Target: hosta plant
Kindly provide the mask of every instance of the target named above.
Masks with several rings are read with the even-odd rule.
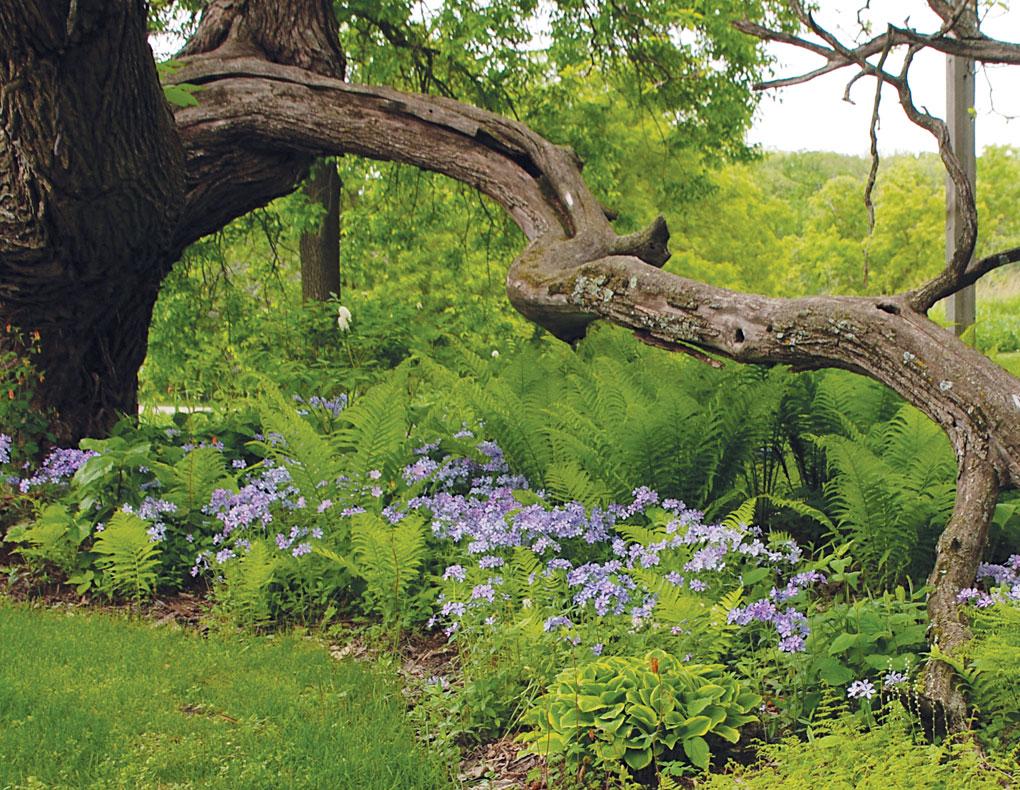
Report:
[[[659,649],[642,658],[608,657],[560,672],[546,694],[539,698],[522,721],[532,728],[519,737],[528,744],[526,751],[552,758],[575,759],[612,769],[613,764],[621,760],[634,772],[653,766],[667,773],[677,773],[692,765],[706,770],[712,757],[711,740],[721,739],[735,744],[739,739],[741,726],[757,719],[753,712],[763,702],[760,696],[750,692],[736,679],[724,673],[722,664],[686,664]]]

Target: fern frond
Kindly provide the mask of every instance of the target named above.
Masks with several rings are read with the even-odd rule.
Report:
[[[356,400],[342,415],[353,426],[342,433],[343,441],[349,451],[343,460],[347,473],[355,479],[364,478],[370,471],[377,470],[381,471],[385,480],[393,479],[407,460],[410,450],[409,438],[411,423],[408,412],[406,389],[407,375],[403,373],[391,375],[384,381]]]
[[[248,627],[258,628],[266,624],[270,618],[269,602],[266,591],[273,578],[279,563],[278,559],[265,539],[254,540],[247,553],[225,566],[225,572],[230,608],[239,622]]]
[[[608,490],[600,481],[593,481],[586,471],[575,463],[567,462],[551,465],[546,472],[546,489],[554,498],[563,502],[577,501],[589,505],[608,505],[612,498]]]
[[[879,582],[893,581],[906,566],[917,541],[918,528],[916,496],[905,500],[903,476],[889,467],[862,444],[853,442],[843,437],[834,435],[825,437],[815,437],[814,441],[825,449],[830,467],[834,473],[824,490],[843,536],[854,539],[857,549],[856,554],[870,577]]]
[[[407,589],[420,578],[422,564],[426,555],[426,538],[422,520],[415,516],[408,517],[395,525],[371,513],[363,513],[354,518],[351,535],[351,545],[358,573],[367,583],[366,593],[387,620],[398,618]]]
[[[340,474],[337,449],[332,442],[299,416],[292,405],[285,400],[278,390],[267,385],[259,399],[259,412],[266,434],[279,436],[283,441],[276,443],[269,441],[260,444],[266,454],[287,467],[293,483],[309,503],[321,503],[321,482],[333,483]]]
[[[98,563],[105,568],[104,583],[113,591],[121,591],[127,593],[137,602],[154,590],[157,578],[156,570],[159,562],[160,545],[149,538],[147,523],[136,515],[118,511],[110,520],[92,548],[95,552],[105,556]]]
[[[187,514],[197,518],[202,507],[209,503],[211,496],[216,489],[233,487],[233,481],[228,478],[225,460],[221,452],[211,447],[200,447],[192,450],[171,467],[167,467],[170,479],[165,498],[178,506],[178,513]]]
[[[616,532],[623,536],[628,542],[636,543],[646,548],[651,544],[661,541],[665,535],[664,529],[660,527],[656,527],[650,528],[642,526],[622,523],[617,523],[614,528]]]
[[[758,497],[756,496],[745,500],[741,505],[729,513],[722,521],[722,526],[732,529],[739,529],[753,526],[754,522],[754,518]]]

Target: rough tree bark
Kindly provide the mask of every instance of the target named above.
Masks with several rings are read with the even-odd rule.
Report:
[[[302,298],[307,301],[327,301],[331,295],[340,296],[339,254],[340,250],[340,206],[341,182],[334,163],[329,160],[319,160],[304,185],[305,194],[310,204],[321,208],[322,212],[315,229],[302,233],[299,243],[301,274]]]
[[[70,440],[109,428],[118,414],[134,408],[138,369],[145,356],[148,324],[160,281],[175,256],[173,237],[185,192],[184,153],[145,38],[145,16],[140,3],[47,3],[11,0],[0,9],[0,319],[29,335],[38,331],[41,353],[36,359],[46,377],[39,385],[40,402],[55,409],[53,424],[59,440]],[[0,343],[13,343],[9,334]]]
[[[334,77],[343,63],[330,4],[322,0],[214,0],[181,58],[185,65],[175,79],[202,85],[198,106],[175,109],[173,127],[145,52],[142,3],[131,0],[15,0],[0,7],[0,316],[42,333],[48,384],[42,400],[58,410],[64,436],[73,438],[108,427],[116,409],[133,407],[135,372],[144,352],[145,326],[160,279],[184,246],[258,205],[295,189],[314,157],[347,153],[407,163],[448,175],[480,190],[502,205],[530,240],[507,274],[508,297],[521,313],[566,341],[576,339],[598,317],[631,328],[644,342],[720,364],[704,352],[742,362],[779,363],[798,369],[838,367],[866,375],[889,386],[943,427],[959,458],[959,496],[940,548],[929,603],[933,640],[950,652],[968,637],[954,595],[974,579],[997,490],[1020,482],[1020,381],[926,318],[934,302],[998,266],[1020,259],[1017,249],[969,264],[970,250],[961,251],[936,278],[907,293],[878,298],[826,297],[779,299],[730,291],[664,273],[669,232],[660,216],[643,232],[619,237],[581,177],[575,153],[546,141],[518,123],[454,101],[348,84]],[[897,42],[920,47],[913,32],[890,30],[885,40],[851,51],[831,40],[810,47],[827,58],[826,70],[848,64],[895,86],[909,100],[909,90],[865,59]],[[964,704],[948,675],[932,671],[928,687],[959,727]],[[1020,48],[981,37],[967,54],[992,53],[1002,62],[1020,62]],[[962,41],[945,36],[955,18],[948,10],[945,31],[923,45],[958,51]],[[942,153],[951,174],[953,160],[946,135]],[[755,29],[747,32],[774,38],[788,35]],[[91,122],[97,106],[105,123]]]

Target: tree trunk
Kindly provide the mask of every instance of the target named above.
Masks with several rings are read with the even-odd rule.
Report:
[[[301,235],[300,246],[302,296],[304,300],[327,301],[331,295],[340,297],[340,276],[339,265],[340,243],[340,205],[341,183],[335,163],[331,160],[324,159],[317,162],[305,184],[304,190],[310,204],[321,207],[323,212],[319,218],[317,229],[313,232],[306,232]]]
[[[39,408],[49,412],[56,437],[65,442],[108,431],[120,414],[136,411],[137,372],[145,354],[149,320],[161,280],[179,251],[172,247],[173,230],[184,199],[184,153],[145,38],[146,14],[140,2],[79,3],[7,1],[0,8],[0,325],[12,324],[26,336],[38,332],[40,353],[34,360],[45,374],[35,393]]]

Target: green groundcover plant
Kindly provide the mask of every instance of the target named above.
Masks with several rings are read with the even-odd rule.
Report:
[[[711,740],[735,743],[740,737],[739,728],[757,718],[749,712],[757,710],[762,700],[724,672],[721,665],[684,664],[663,651],[653,651],[642,658],[605,657],[578,668],[565,668],[522,721],[533,728],[520,737],[528,744],[528,752],[566,761],[591,762],[603,770],[621,760],[635,772],[652,766],[657,773],[682,774],[692,765],[706,770],[712,757]]]

